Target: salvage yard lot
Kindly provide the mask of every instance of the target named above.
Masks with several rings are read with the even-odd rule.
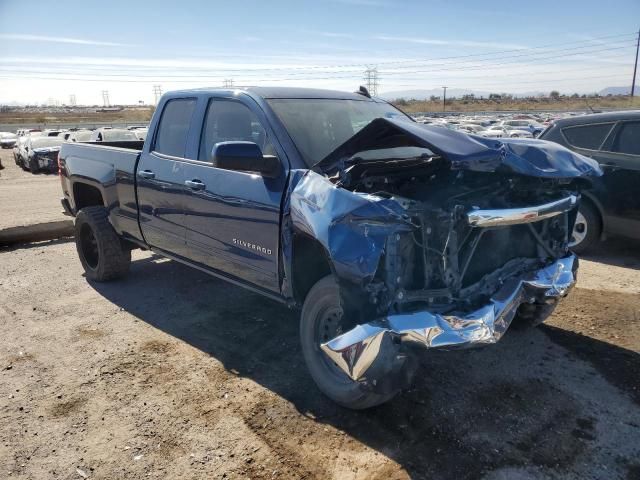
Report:
[[[321,395],[306,372],[298,342],[297,313],[271,301],[148,252],[134,251],[131,274],[123,281],[94,285],[85,280],[72,240],[59,240],[0,249],[0,478],[333,478],[337,479],[474,478],[615,478],[640,479],[640,247],[612,241],[582,263],[577,287],[543,328],[531,330],[512,329],[498,345],[478,350],[424,353],[414,388],[379,408],[363,412],[345,411]],[[5,215],[10,205],[0,205],[0,215]]]

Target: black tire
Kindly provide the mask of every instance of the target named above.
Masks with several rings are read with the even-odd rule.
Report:
[[[602,221],[599,213],[589,202],[582,201],[579,207],[579,212],[570,241],[569,248],[576,253],[581,254],[587,251],[599,242],[602,230]],[[577,233],[581,233],[579,237]]]
[[[306,364],[311,375],[318,387],[325,395],[340,405],[352,409],[366,409],[387,402],[397,394],[399,390],[381,394],[363,389],[358,383],[353,381],[328,359],[320,348],[320,343],[335,336],[331,335],[323,339],[319,333],[321,324],[325,322],[326,316],[336,312],[342,313],[339,298],[339,288],[331,274],[318,281],[311,289],[306,298],[302,309],[300,327],[300,336],[303,354]]]
[[[533,328],[542,324],[546,319],[550,317],[558,304],[558,300],[554,300],[547,304],[526,304],[521,304],[512,323],[517,327],[526,327]]]
[[[28,159],[28,169],[30,172],[35,174],[36,173],[39,171],[39,167],[36,159],[34,158],[30,158],[32,159]]]
[[[75,241],[79,257],[86,274],[87,278],[98,282],[107,281],[123,277],[128,273],[131,260],[131,251],[123,245],[117,234],[108,220],[108,212],[104,207],[96,206],[82,208],[76,216],[75,225]]]

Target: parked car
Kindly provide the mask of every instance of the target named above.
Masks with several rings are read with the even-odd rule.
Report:
[[[597,161],[603,169],[604,175],[596,180],[594,188],[583,193],[584,200],[581,204],[573,232],[571,246],[574,251],[584,252],[607,235],[618,235],[640,240],[640,111],[615,112],[586,115],[556,120],[539,138],[555,142]]]
[[[160,98],[145,143],[115,142],[108,145],[63,143],[59,162],[65,211],[75,216],[75,243],[88,280],[106,281],[127,275],[133,248],[143,247],[301,310],[300,337],[305,362],[319,389],[342,406],[361,409],[385,402],[406,386],[415,368],[419,348],[444,349],[496,343],[512,322],[541,324],[574,283],[578,260],[567,248],[582,185],[602,173],[595,161],[549,142],[505,139],[498,141],[416,123],[394,107],[362,90],[357,94],[312,89],[252,88],[241,90],[203,89],[172,92]]]
[[[99,128],[93,131],[89,141],[94,142],[103,142],[126,141],[136,141],[139,139],[134,132],[129,130],[123,129],[107,128]]]
[[[504,120],[499,124],[509,130],[524,130],[529,132],[535,137],[539,135],[546,127],[536,122],[529,120]]]
[[[40,136],[38,137],[29,137],[26,146],[27,153],[26,166],[32,173],[36,173],[42,171],[53,173],[57,171],[57,159],[60,147],[64,142],[63,138],[55,136]]]
[[[512,129],[507,128],[500,125],[494,125],[484,130],[478,132],[476,134],[484,137],[499,138],[533,138],[532,134],[526,130]]]
[[[134,128],[136,129],[132,129],[133,133],[134,133],[138,140],[145,140],[148,132],[148,128]]]
[[[14,157],[16,164],[20,166],[23,170],[28,170],[28,145],[30,140],[36,138],[43,136],[43,132],[39,131],[29,131],[19,138],[17,145],[17,153],[14,147]]]
[[[60,134],[59,136],[63,138],[64,141],[75,142],[86,142],[90,141],[92,134],[92,130],[73,130],[71,131],[67,131]]]
[[[9,132],[0,132],[0,146],[2,149],[13,148],[15,145],[17,141],[17,135],[13,133]]]

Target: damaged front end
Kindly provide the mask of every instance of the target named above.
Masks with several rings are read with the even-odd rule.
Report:
[[[289,200],[289,228],[318,240],[327,253],[340,289],[343,318],[342,333],[320,345],[322,350],[331,361],[352,380],[374,389],[380,380],[408,366],[413,348],[458,348],[494,343],[500,339],[523,304],[535,306],[552,305],[574,285],[578,261],[567,249],[576,214],[580,189],[588,184],[588,177],[602,174],[595,162],[555,145],[533,140],[501,142],[395,120],[379,119],[372,122],[317,165],[314,170],[295,178]]]

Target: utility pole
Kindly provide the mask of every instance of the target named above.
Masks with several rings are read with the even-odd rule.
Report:
[[[631,90],[631,99],[633,102],[635,91],[636,77],[638,61],[638,53],[640,49],[640,30],[639,28],[637,42],[635,59],[634,66],[634,70],[632,83]]]
[[[448,87],[446,86],[444,86],[442,87],[444,92],[443,95],[443,112],[447,111],[446,110],[446,91]]]
[[[224,79],[223,83],[223,87],[226,88],[232,88],[234,84],[234,83],[233,79],[229,78],[230,79]]]
[[[109,96],[109,92],[108,90],[104,90],[102,91],[103,103],[104,107],[109,107],[110,105]]]
[[[162,89],[161,85],[154,85],[153,88],[153,92],[155,101],[155,105],[157,105],[159,100],[162,95]]]
[[[367,66],[367,69],[365,70],[363,78],[366,84],[367,89],[372,96],[377,96],[378,93],[379,81],[377,66],[373,67]]]

